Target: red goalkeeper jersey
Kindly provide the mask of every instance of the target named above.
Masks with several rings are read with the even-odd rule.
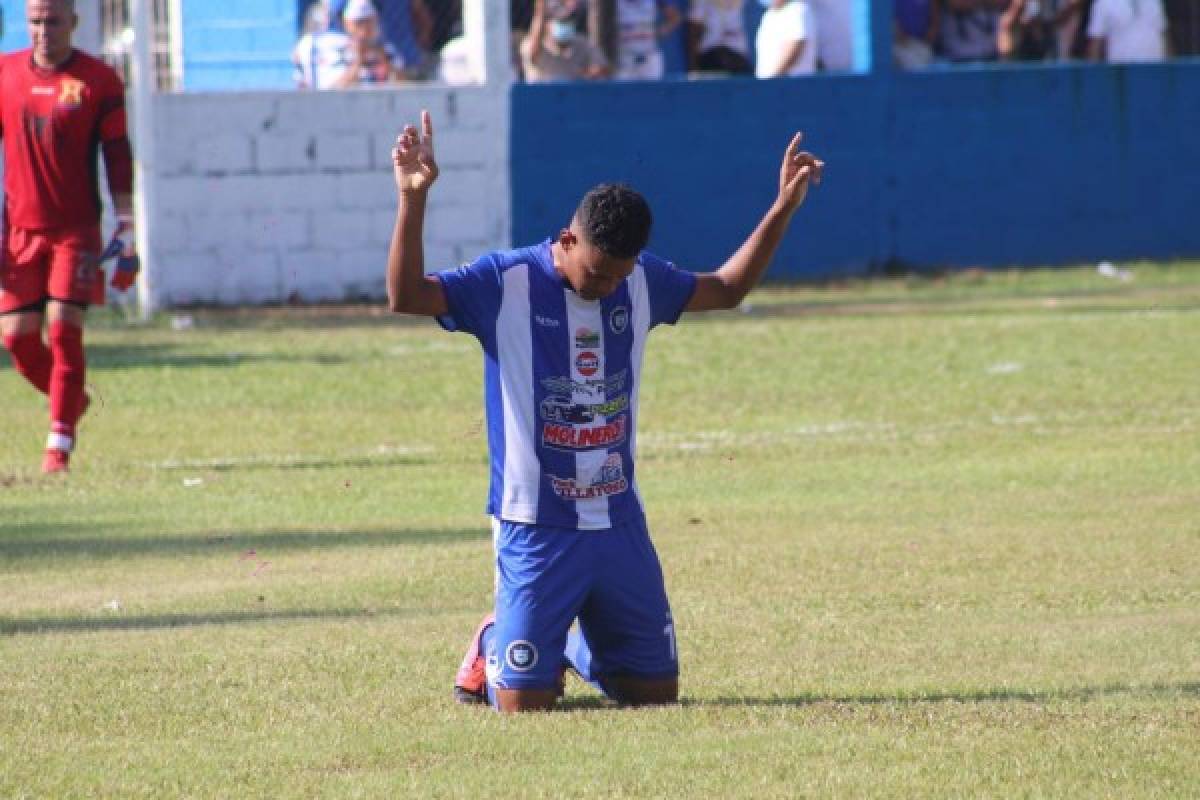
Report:
[[[4,140],[4,174],[5,208],[9,224],[28,230],[60,229],[94,225],[100,221],[102,210],[98,184],[98,152],[102,143],[127,136],[123,83],[115,71],[101,61],[76,49],[64,64],[49,70],[35,66],[29,48],[0,57],[0,133]]]

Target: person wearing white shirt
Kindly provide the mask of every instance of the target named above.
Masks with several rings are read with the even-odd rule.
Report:
[[[689,28],[689,68],[696,71],[718,71],[736,74],[752,72],[748,41],[743,12],[744,0],[692,0],[688,16]]]
[[[767,78],[805,75],[814,73],[816,68],[816,48],[817,30],[810,6],[806,0],[767,0],[767,9],[763,15],[756,36],[756,78]]]
[[[1166,58],[1166,42],[1167,24],[1161,0],[1095,0],[1088,26],[1089,56],[1094,61],[1105,60],[1112,63],[1156,62]]]

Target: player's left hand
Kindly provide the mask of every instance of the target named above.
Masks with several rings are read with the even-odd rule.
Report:
[[[810,183],[821,184],[824,162],[809,152],[800,150],[803,133],[797,132],[791,141],[785,153],[780,171],[779,186],[779,202],[786,211],[793,211],[802,204],[806,196]]]
[[[110,284],[116,290],[125,291],[133,285],[140,270],[140,259],[137,252],[136,239],[136,231],[132,217],[121,217],[105,252],[105,256],[116,255],[116,265]]]

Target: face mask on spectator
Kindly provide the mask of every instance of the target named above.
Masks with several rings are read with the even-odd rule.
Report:
[[[572,21],[568,20],[553,20],[551,23],[551,36],[558,44],[564,44],[573,39],[576,33],[576,29]]]

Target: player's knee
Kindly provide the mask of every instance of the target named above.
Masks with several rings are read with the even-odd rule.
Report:
[[[614,676],[603,680],[604,691],[611,699],[623,706],[642,706],[675,704],[679,701],[678,678],[648,679],[625,676]]]
[[[516,713],[536,711],[549,711],[554,709],[558,699],[558,692],[554,689],[496,689],[497,710],[507,713]]]

